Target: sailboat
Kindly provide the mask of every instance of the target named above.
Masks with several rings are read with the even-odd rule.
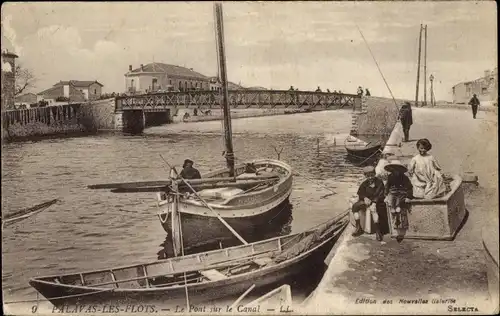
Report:
[[[226,162],[228,166],[212,172],[197,180],[182,179],[172,165],[170,179],[165,181],[152,181],[95,185],[88,187],[94,189],[110,189],[117,193],[142,192],[158,192],[157,204],[159,209],[158,216],[161,224],[167,233],[175,239],[174,252],[180,255],[180,242],[187,246],[199,246],[199,243],[221,239],[229,236],[242,234],[264,228],[272,219],[278,215],[283,205],[287,203],[292,190],[293,174],[291,166],[281,160],[267,159],[258,159],[236,164],[232,141],[231,117],[230,113],[224,43],[222,11],[216,13],[217,48],[220,79],[222,86],[222,103]],[[179,236],[179,232],[183,232],[183,236]]]

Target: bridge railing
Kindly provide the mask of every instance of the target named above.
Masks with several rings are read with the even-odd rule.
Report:
[[[352,107],[361,102],[359,95],[325,92],[300,91],[278,90],[230,90],[228,94],[229,96],[229,103],[232,108],[287,108],[322,109]],[[156,110],[165,109],[173,107],[192,107],[219,108],[221,103],[222,97],[219,91],[190,91],[186,92],[171,92],[146,94],[125,96],[116,97],[116,110]]]

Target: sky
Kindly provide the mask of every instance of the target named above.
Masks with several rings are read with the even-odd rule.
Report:
[[[441,2],[295,2],[223,2],[226,55],[229,80],[247,87],[258,86],[275,89],[287,89],[292,85],[301,90],[330,89],[354,94],[358,86],[368,87],[374,96],[391,96],[370,53],[370,48],[395,97],[413,99],[415,94],[420,23],[428,25],[427,62],[427,76],[434,74],[434,92],[437,100],[451,100],[451,87],[459,82],[477,79],[487,70],[497,66],[496,2],[453,1]],[[130,64],[135,68],[154,61],[188,67],[208,76],[217,75],[213,4],[209,2],[169,2],[75,3],[53,2],[35,3],[3,3],[1,14],[2,47],[19,55],[17,62],[31,70],[37,79],[33,92],[39,92],[62,80],[97,80],[104,85],[103,92],[123,92],[125,88],[124,76]],[[423,66],[421,82],[421,100],[423,93]],[[366,39],[366,44],[361,37],[358,27]]]

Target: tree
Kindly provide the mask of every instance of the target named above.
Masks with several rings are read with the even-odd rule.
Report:
[[[19,64],[17,66],[16,64],[15,75],[15,96],[17,96],[21,94],[27,89],[34,87],[34,82],[35,84],[36,79],[32,72],[28,69],[24,68]]]

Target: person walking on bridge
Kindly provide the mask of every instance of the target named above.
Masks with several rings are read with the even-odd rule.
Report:
[[[476,119],[476,116],[480,103],[479,99],[478,99],[476,94],[473,94],[473,96],[469,102],[468,104],[471,105],[472,109],[473,118]]]
[[[357,90],[357,95],[359,96],[363,96],[363,89],[360,85]]]

